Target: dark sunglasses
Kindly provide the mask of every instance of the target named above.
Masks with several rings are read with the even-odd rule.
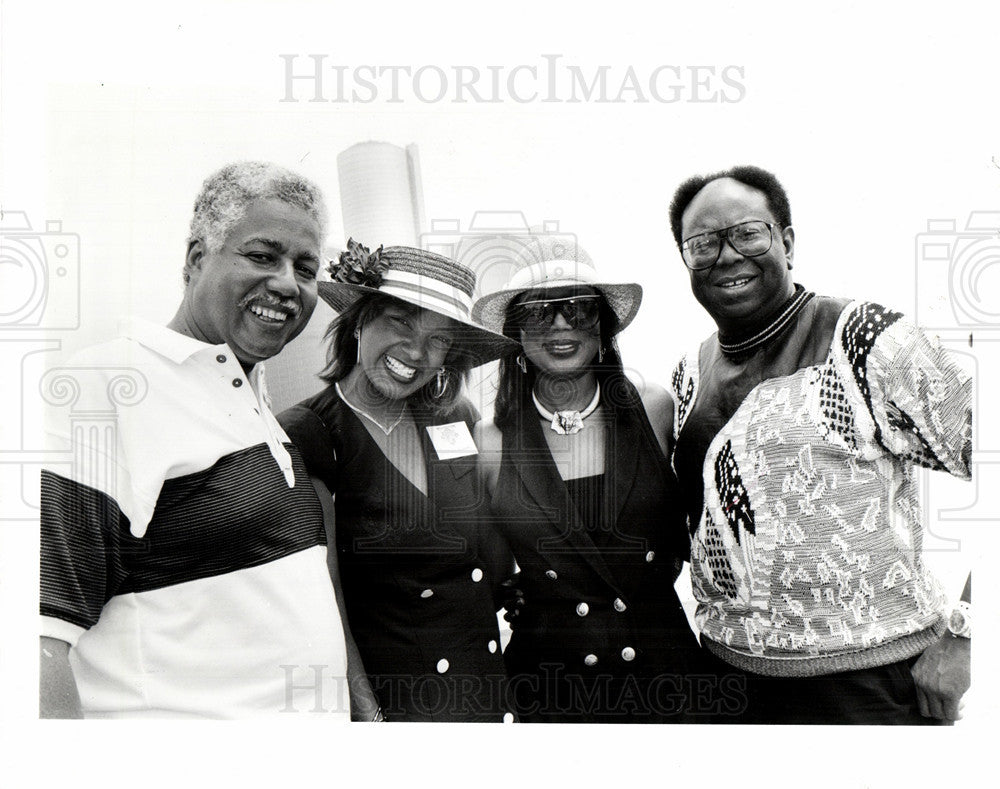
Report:
[[[597,325],[600,319],[600,295],[581,295],[557,299],[525,301],[514,305],[512,309],[512,317],[519,327],[526,330],[535,329],[547,329],[553,325],[557,313],[562,315],[569,327],[575,329],[590,329]]]

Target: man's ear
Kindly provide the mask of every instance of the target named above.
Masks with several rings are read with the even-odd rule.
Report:
[[[793,267],[795,234],[792,226],[788,226],[783,229],[781,233],[788,268],[790,271]]]
[[[189,277],[200,271],[202,262],[206,252],[205,245],[203,241],[197,239],[189,242],[186,256],[185,269]]]

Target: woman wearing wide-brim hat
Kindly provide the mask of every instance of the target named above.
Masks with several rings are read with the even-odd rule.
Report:
[[[494,594],[508,569],[502,544],[483,524],[474,471],[476,457],[470,431],[478,415],[461,391],[464,376],[471,368],[498,357],[512,341],[472,323],[469,317],[475,280],[471,271],[448,258],[415,248],[391,247],[372,252],[353,241],[330,269],[333,281],[319,283],[319,295],[339,313],[329,328],[328,364],[321,374],[328,388],[278,416],[285,430],[300,449],[325,504],[333,494],[337,548],[347,619],[385,720],[458,721],[500,721],[514,717],[505,705],[504,676]]]
[[[634,320],[643,294],[637,283],[611,283],[599,277],[587,253],[559,239],[539,237],[523,248],[520,268],[505,287],[476,301],[472,316],[486,327],[518,341],[520,347],[501,356],[494,423],[477,427],[481,466],[491,498],[493,522],[513,551],[521,572],[517,585],[524,597],[512,621],[512,636],[504,657],[521,720],[556,722],[688,722],[687,675],[697,667],[697,645],[673,586],[681,561],[687,554],[687,537],[675,479],[666,459],[672,420],[672,401],[662,388],[647,384],[638,389],[625,375],[614,337]]]

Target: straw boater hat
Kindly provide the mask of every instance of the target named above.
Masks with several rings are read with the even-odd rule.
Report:
[[[502,289],[479,298],[473,307],[472,316],[478,323],[496,332],[502,332],[508,306],[514,298],[525,292],[567,287],[590,287],[602,295],[618,320],[617,333],[629,325],[636,315],[642,299],[642,287],[636,283],[610,283],[601,281],[591,258],[581,247],[552,236],[536,236],[515,255],[515,262],[522,266]]]
[[[497,358],[517,345],[512,340],[475,324],[470,318],[475,277],[470,269],[444,256],[420,249],[402,246],[379,248],[374,252],[349,238],[348,248],[337,261],[331,262],[329,271],[334,281],[317,283],[319,294],[338,314],[367,294],[379,293],[442,315],[458,323],[457,345],[479,365]]]

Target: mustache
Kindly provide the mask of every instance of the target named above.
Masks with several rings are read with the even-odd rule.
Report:
[[[240,308],[247,308],[251,306],[258,306],[283,311],[287,313],[293,318],[298,316],[301,311],[300,305],[293,299],[283,299],[264,293],[259,294],[255,294],[245,297],[240,303]]]

